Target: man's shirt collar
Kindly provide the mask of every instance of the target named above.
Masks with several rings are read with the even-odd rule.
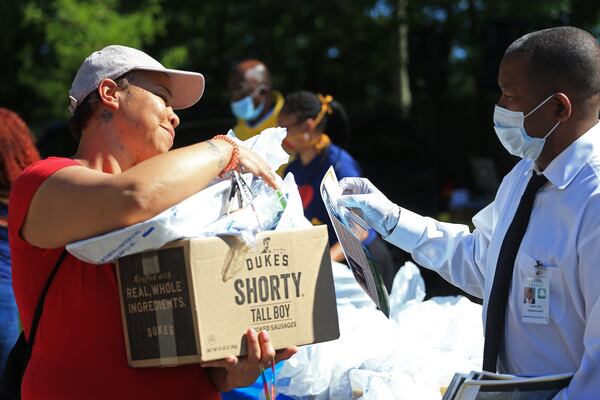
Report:
[[[550,163],[543,173],[552,184],[560,189],[566,188],[573,180],[590,159],[593,153],[593,149],[600,145],[600,121],[571,144],[556,157]],[[535,169],[533,161],[532,168]]]

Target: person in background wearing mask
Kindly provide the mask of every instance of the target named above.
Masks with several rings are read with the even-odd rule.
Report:
[[[305,91],[297,91],[286,96],[284,105],[279,116],[278,125],[287,129],[287,135],[282,144],[285,150],[291,155],[293,160],[285,169],[285,173],[293,173],[302,199],[305,215],[314,225],[327,224],[330,247],[330,256],[333,261],[343,262],[345,258],[320,194],[320,184],[328,169],[332,166],[338,178],[362,175],[360,166],[348,152],[332,142],[326,132],[335,125],[345,132],[336,132],[338,137],[349,137],[350,126],[345,109],[331,96],[324,96]],[[389,292],[397,269],[387,245],[374,230],[370,229],[362,239],[364,244],[371,253]]]
[[[231,111],[237,119],[237,123],[232,130],[240,140],[246,140],[251,137],[258,134],[265,129],[276,126],[278,115],[284,103],[283,96],[279,92],[272,90],[269,70],[263,62],[252,59],[248,59],[238,63],[233,67],[229,79],[229,87]]]
[[[8,354],[19,336],[19,317],[12,286],[11,260],[8,239],[7,217],[9,203],[8,199],[10,190],[14,181],[24,168],[41,158],[35,146],[32,134],[24,121],[14,112],[5,108],[0,108],[0,376],[2,375]]]
[[[600,255],[600,127],[598,119],[600,108],[600,47],[592,35],[575,27],[558,27],[534,32],[519,38],[508,47],[500,64],[498,80],[501,92],[494,114],[494,125],[497,136],[508,151],[522,159],[504,179],[493,202],[473,217],[474,231],[463,225],[443,223],[416,214],[392,203],[366,179],[349,178],[340,182],[345,193],[340,200],[341,204],[355,209],[390,242],[409,252],[419,264],[436,271],[449,281],[469,293],[482,299],[485,331],[483,370],[529,376],[565,373],[575,373],[570,383],[556,395],[555,399],[597,399],[600,389],[600,274],[598,270]],[[535,306],[523,304],[524,287],[534,287],[543,295],[538,298]]]

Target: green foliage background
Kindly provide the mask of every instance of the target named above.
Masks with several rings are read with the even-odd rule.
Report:
[[[93,51],[109,44],[117,43],[145,49],[169,67],[189,68],[203,72],[208,80],[206,104],[218,106],[226,103],[225,85],[229,68],[234,61],[254,55],[270,64],[277,86],[287,91],[300,88],[312,88],[335,93],[343,98],[351,109],[373,111],[394,103],[393,78],[398,61],[396,48],[398,21],[395,11],[402,1],[394,0],[313,1],[297,0],[280,1],[270,0],[240,1],[228,0],[179,1],[171,0],[24,0],[17,2],[4,2],[0,5],[3,63],[1,70],[5,82],[0,89],[0,100],[34,121],[65,118],[66,94],[70,83],[83,58]],[[480,76],[486,26],[505,23],[506,32],[527,30],[570,23],[600,34],[600,2],[593,0],[549,0],[543,1],[497,0],[407,0],[408,26],[412,36],[421,38],[427,47],[410,51],[411,71],[420,71],[410,83],[415,95],[431,96],[433,88],[461,97],[476,96],[481,87]],[[437,76],[433,81],[422,74],[432,69]]]
[[[116,43],[141,48],[170,67],[195,70],[205,74],[207,85],[205,95],[198,105],[184,112],[180,130],[189,143],[223,129],[233,122],[228,109],[226,86],[229,67],[237,60],[253,57],[263,60],[271,69],[275,87],[285,93],[299,89],[331,93],[347,107],[353,123],[353,137],[348,147],[368,173],[373,173],[391,194],[414,202],[417,208],[438,208],[435,197],[446,180],[465,185],[473,184],[467,160],[476,155],[492,157],[503,173],[512,163],[498,144],[491,128],[491,114],[497,95],[496,76],[498,63],[506,46],[514,39],[533,30],[561,25],[573,25],[586,29],[600,38],[600,0],[333,0],[322,1],[292,0],[95,0],[21,0],[0,2],[0,71],[3,81],[0,87],[0,105],[17,110],[39,135],[51,121],[67,121],[67,92],[78,67],[85,56],[106,45]],[[408,57],[412,107],[408,118],[399,117],[398,74],[402,57]],[[400,26],[408,27],[408,52],[402,55],[398,48]],[[423,203],[414,193],[432,193],[432,204]],[[400,18],[398,11],[405,9],[407,18]],[[403,176],[403,185],[396,184],[399,175]]]

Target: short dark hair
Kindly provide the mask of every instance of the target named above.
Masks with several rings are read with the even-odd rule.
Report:
[[[299,121],[303,121],[310,118],[315,119],[321,111],[322,103],[317,95],[308,91],[298,91],[288,94],[285,98],[284,105],[280,113],[286,115],[294,116]],[[332,110],[332,114],[325,113],[317,128],[327,133],[333,141],[343,146],[347,144],[350,136],[350,123],[346,112],[343,106],[335,100],[330,103]]]
[[[546,29],[530,33],[518,39],[510,45],[504,55],[523,54],[529,56],[529,68],[528,75],[545,93],[560,91],[564,92],[575,100],[585,100],[600,92],[600,46],[594,37],[589,33],[579,28],[565,26]]]
[[[69,121],[69,128],[73,137],[77,140],[80,140],[83,129],[86,127],[97,108],[100,103],[100,99],[97,88],[89,93],[77,107],[74,112]],[[115,79],[115,83],[122,89],[127,89],[131,83],[135,82],[137,78],[136,74],[140,71],[130,71]]]

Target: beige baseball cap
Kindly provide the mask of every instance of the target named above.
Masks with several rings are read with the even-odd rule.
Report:
[[[78,105],[84,100],[87,95],[97,88],[101,81],[106,78],[115,79],[132,70],[155,71],[166,73],[170,76],[172,98],[170,104],[173,109],[183,109],[194,105],[202,96],[205,84],[203,75],[199,73],[165,68],[162,64],[142,51],[133,48],[120,45],[111,45],[89,55],[80,67],[73,81],[69,94],[70,104],[68,108],[72,115]]]

